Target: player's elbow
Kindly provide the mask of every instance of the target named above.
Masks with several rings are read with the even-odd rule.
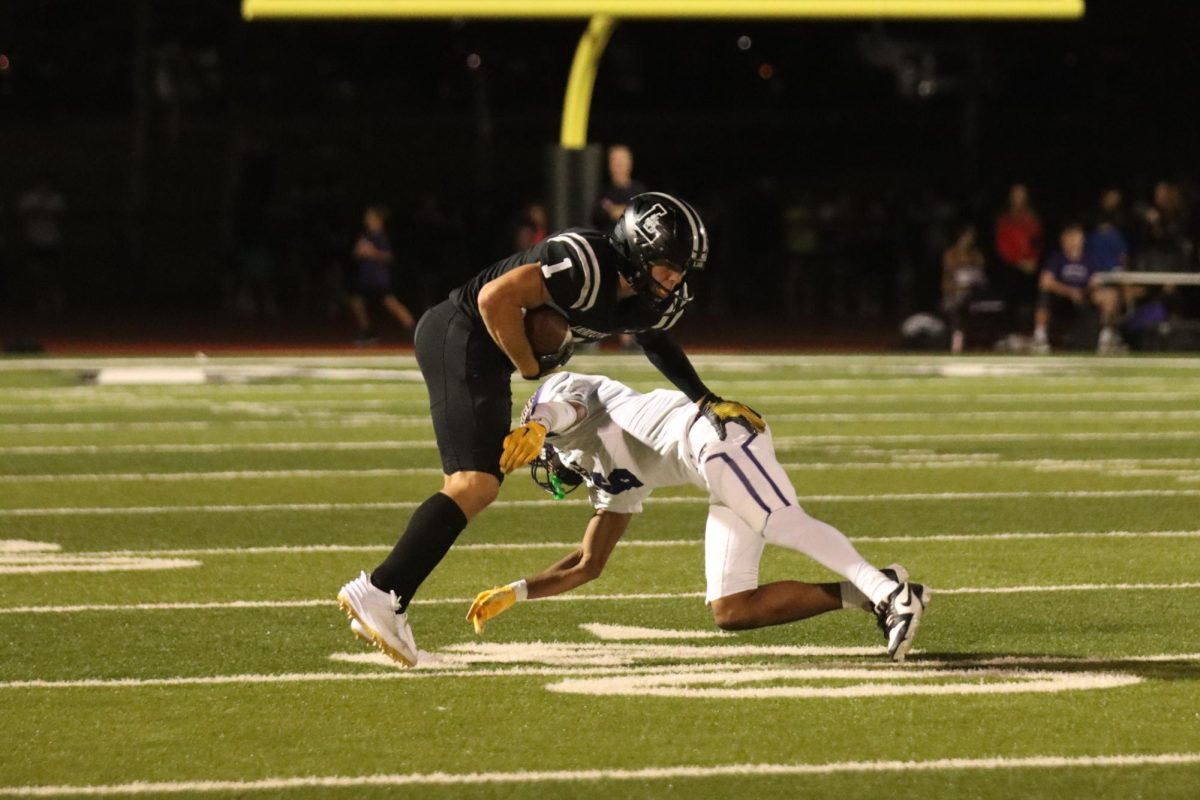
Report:
[[[477,300],[478,306],[480,313],[485,319],[494,316],[497,310],[505,305],[505,292],[494,281],[486,284],[481,288]]]

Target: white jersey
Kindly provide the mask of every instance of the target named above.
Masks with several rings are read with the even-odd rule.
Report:
[[[643,501],[655,488],[688,484],[707,489],[688,440],[687,431],[700,415],[697,408],[681,391],[657,390],[643,394],[607,377],[561,372],[551,376],[535,393],[532,403],[555,402],[576,403],[588,409],[585,418],[563,431],[550,431],[546,442],[553,445],[564,463],[584,475],[593,507],[624,513],[641,512]]]

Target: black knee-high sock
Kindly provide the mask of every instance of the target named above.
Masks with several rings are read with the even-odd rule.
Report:
[[[405,611],[415,592],[446,554],[468,522],[464,513],[450,497],[439,492],[431,496],[415,510],[404,533],[386,559],[371,573],[370,580],[373,585],[385,591],[395,591],[401,602],[400,611]]]

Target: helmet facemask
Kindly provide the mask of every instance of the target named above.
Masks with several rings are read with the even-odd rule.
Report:
[[[530,463],[531,477],[536,484],[559,501],[583,484],[583,476],[562,461],[556,449],[550,445],[545,445],[540,455]]]

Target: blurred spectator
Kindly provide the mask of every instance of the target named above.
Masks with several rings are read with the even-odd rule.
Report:
[[[64,238],[64,220],[68,203],[50,175],[44,174],[18,198],[17,210],[21,219],[26,276],[34,307],[38,311],[60,312],[65,302],[60,276]]]
[[[647,191],[647,186],[632,177],[634,162],[632,152],[628,146],[623,144],[614,144],[608,148],[607,154],[609,181],[598,200],[593,213],[593,222],[596,228],[607,232],[621,216],[632,197]],[[620,349],[630,351],[639,349],[632,334],[622,333],[618,338]]]
[[[1186,234],[1187,210],[1178,186],[1160,181],[1154,188],[1154,203],[1144,210],[1142,216],[1143,227],[1138,250],[1133,260],[1133,269],[1143,272],[1185,272],[1193,268],[1194,244]],[[1132,284],[1123,287],[1124,301],[1131,314],[1126,329],[1138,340],[1145,331],[1167,322],[1171,317],[1180,315],[1180,294],[1177,286],[1172,284],[1143,286]]]
[[[1108,188],[1101,194],[1097,216],[1094,227],[1087,237],[1085,249],[1101,271],[1126,269],[1129,265],[1130,246],[1124,229],[1127,225],[1120,191],[1114,188]]]
[[[547,234],[547,213],[544,206],[539,203],[531,203],[523,209],[521,216],[517,224],[514,240],[514,247],[516,252],[521,252],[530,248],[543,240]]]
[[[978,246],[976,229],[973,224],[966,224],[959,229],[955,242],[943,252],[942,291],[942,307],[951,325],[951,351],[956,354],[962,352],[965,343],[964,322],[970,303],[981,297],[987,288],[984,256]]]
[[[1010,186],[1007,209],[997,218],[995,230],[995,245],[999,262],[993,276],[993,281],[1008,310],[1010,325],[1015,329],[1026,329],[1030,309],[1038,295],[1038,265],[1041,255],[1043,231],[1040,219],[1031,204],[1028,189],[1024,184],[1018,183]]]
[[[361,345],[375,344],[378,340],[377,334],[372,325],[366,306],[367,300],[376,301],[411,333],[416,325],[413,315],[395,296],[392,289],[393,248],[386,231],[386,225],[389,214],[388,209],[381,205],[371,205],[364,211],[363,224],[364,228],[353,248],[355,271],[348,303],[359,331],[354,343]]]
[[[1034,352],[1049,352],[1048,330],[1052,321],[1074,323],[1078,331],[1086,323],[1093,308],[1098,310],[1102,327],[1098,341],[1097,352],[1114,352],[1122,347],[1116,331],[1117,319],[1120,307],[1120,295],[1115,287],[1097,285],[1093,277],[1104,270],[1090,257],[1085,248],[1085,235],[1082,225],[1072,223],[1064,227],[1060,236],[1060,247],[1047,259],[1040,275],[1039,285],[1040,291],[1035,320]]]
[[[603,231],[608,231],[623,212],[630,199],[634,196],[647,191],[646,186],[632,177],[634,161],[630,148],[623,144],[614,144],[607,150],[609,181],[598,200],[593,213],[593,221],[596,228]]]

